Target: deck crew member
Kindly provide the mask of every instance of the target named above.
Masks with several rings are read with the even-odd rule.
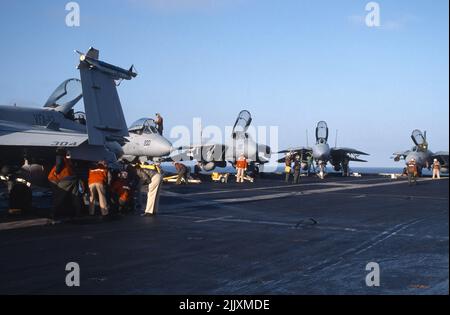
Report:
[[[440,174],[441,166],[438,160],[436,159],[434,159],[432,167],[433,169],[433,179],[440,179]]]
[[[248,163],[246,158],[244,154],[241,154],[237,161],[236,162],[236,167],[237,171],[236,180],[237,183],[243,183],[244,181],[244,174],[248,167]]]
[[[120,171],[117,175],[113,180],[111,184],[112,199],[115,205],[116,205],[116,209],[119,213],[123,213],[128,211],[131,197],[131,189],[129,185],[128,178],[128,173],[125,171]]]
[[[96,166],[91,168],[89,171],[88,183],[90,192],[89,215],[95,215],[95,202],[98,201],[100,206],[101,214],[104,217],[109,214],[109,208],[106,196],[106,187],[108,183],[109,171],[108,173],[107,163],[104,161],[99,161]]]
[[[64,215],[76,216],[81,214],[82,205],[81,200],[81,195],[79,189],[79,182],[74,170],[69,154],[64,150],[58,150],[57,152],[55,165],[51,170],[48,176],[48,179],[53,187],[53,217]]]
[[[294,168],[293,166],[294,171],[293,180],[293,184],[298,184],[300,179],[301,167],[301,163],[300,158],[298,155],[295,157],[294,164]]]
[[[188,182],[188,171],[187,167],[183,164],[179,162],[173,162],[173,166],[174,165],[178,175],[176,183],[176,185],[178,185],[182,184],[182,180],[184,180],[184,183],[187,184]]]
[[[134,166],[130,164],[126,164],[125,166],[125,170],[127,173],[127,179],[130,189],[130,207],[133,211],[142,209],[141,208],[142,200],[142,194],[141,190],[142,188],[140,179]]]
[[[148,185],[148,190],[146,207],[144,212],[141,216],[150,216],[154,215],[158,212],[159,206],[159,201],[160,191],[162,183],[162,175],[154,170],[141,168],[139,164],[136,167],[137,174],[139,177],[142,185]]]
[[[163,117],[159,114],[161,113],[156,113],[155,123],[156,125],[157,130],[160,135],[163,135]]]
[[[288,185],[289,183],[292,163],[291,154],[288,153],[286,156],[285,161],[285,181]]]
[[[325,177],[325,172],[326,162],[322,161],[319,161],[318,164],[319,170],[318,177],[323,180]]]
[[[158,172],[159,174],[164,175],[164,173],[161,167],[161,163],[160,162],[156,162],[151,164],[147,162],[146,162],[142,165],[141,163],[141,168],[153,170]]]
[[[417,180],[418,170],[416,162],[414,158],[407,163],[408,182],[410,186],[412,183],[417,184]]]

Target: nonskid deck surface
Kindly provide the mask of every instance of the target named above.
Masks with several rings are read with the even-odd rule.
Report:
[[[324,181],[314,178],[302,178],[300,185],[285,185],[281,178],[272,177],[245,184],[230,183],[226,184],[205,182],[199,185],[176,186],[168,184],[163,187],[159,215],[150,218],[131,215],[115,221],[102,223],[73,223],[0,231],[0,265],[2,269],[0,280],[0,293],[53,293],[76,294],[80,293],[147,294],[448,294],[448,221],[448,179],[433,181],[427,178],[421,179],[417,186],[409,187],[405,180],[392,180],[375,175],[359,178],[328,178]],[[81,287],[70,288],[65,285],[66,263],[74,261],[81,266]],[[366,287],[366,266],[371,261],[380,265],[380,287]]]

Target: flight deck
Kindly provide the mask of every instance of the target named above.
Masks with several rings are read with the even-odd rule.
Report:
[[[280,176],[269,175],[250,183],[238,184],[231,181],[227,184],[204,181],[202,184],[177,186],[164,183],[159,213],[152,217],[142,217],[136,213],[106,222],[87,220],[64,221],[58,224],[45,224],[45,218],[31,218],[25,221],[41,220],[39,225],[15,229],[4,216],[0,224],[0,294],[221,294],[449,294],[449,178],[434,181],[429,178],[421,178],[416,186],[410,186],[405,179],[394,180],[379,176],[365,176],[358,178],[329,177],[323,181],[317,178],[302,178],[299,185],[286,185]],[[81,273],[81,287],[67,287],[65,283],[67,262],[78,262]],[[380,286],[368,287],[366,283],[367,263],[376,262],[380,268]],[[41,205],[50,205],[50,197],[44,193],[37,197],[35,203]],[[6,203],[2,200],[0,207],[4,212]]]

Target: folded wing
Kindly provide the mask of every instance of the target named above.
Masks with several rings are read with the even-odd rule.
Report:
[[[331,156],[333,161],[343,161],[345,160],[359,162],[366,162],[368,161],[359,158],[360,155],[368,156],[369,154],[355,149],[342,147],[340,148],[332,148],[330,151]]]

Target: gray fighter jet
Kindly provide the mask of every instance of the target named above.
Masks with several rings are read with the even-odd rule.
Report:
[[[102,160],[115,161],[124,155],[153,157],[166,155],[170,153],[171,145],[166,139],[149,131],[146,125],[142,127],[139,137],[135,137],[133,132],[137,132],[136,125],[129,134],[118,94],[116,81],[130,80],[138,75],[131,68],[126,70],[99,60],[99,51],[91,47],[86,54],[80,53],[80,62],[78,66],[81,80],[75,79],[70,79],[63,82],[50,97],[43,108],[30,108],[15,106],[0,106],[0,166],[20,166],[25,163],[30,164],[45,165],[54,162],[56,149],[68,149],[73,160],[95,161]],[[74,113],[74,105],[83,98],[86,113],[79,112]]]
[[[142,161],[151,160],[157,161],[166,156],[170,155],[172,149],[172,145],[169,140],[159,134],[154,120],[150,118],[141,118],[132,124],[128,130],[129,134],[124,145],[122,147],[124,154],[121,158],[129,161],[133,161],[137,158]]]
[[[234,167],[238,158],[243,154],[246,158],[249,164],[249,171],[257,171],[260,165],[268,163],[271,155],[271,148],[264,144],[259,144],[254,141],[248,131],[249,126],[251,125],[252,119],[250,112],[245,109],[239,113],[233,128],[231,138],[226,140],[226,144],[207,144],[202,138],[202,144],[195,145],[187,147],[182,147],[169,159],[177,161],[184,161],[195,160],[199,163],[202,170],[207,171],[211,171],[218,167],[226,167],[228,161]]]
[[[297,158],[301,160],[303,170],[310,172],[309,171],[314,161],[319,170],[319,175],[323,180],[326,165],[329,161],[333,166],[335,171],[342,171],[343,176],[349,176],[349,161],[362,162],[368,162],[359,158],[360,155],[370,155],[363,152],[352,148],[336,147],[330,147],[328,140],[329,131],[326,122],[321,121],[317,124],[316,131],[316,144],[311,147],[299,147],[281,151],[278,153],[289,155],[292,159]],[[282,163],[286,160],[286,155],[278,161]]]
[[[162,157],[170,155],[172,145],[169,140],[160,135],[157,130],[154,120],[150,118],[141,118],[132,124],[128,129],[129,135],[124,137],[120,142],[122,146],[122,152],[118,152],[117,157],[131,162],[137,158],[143,161],[152,160],[157,160]],[[65,81],[59,86],[46,103],[45,108],[53,108],[58,111],[62,112],[67,116],[85,126],[87,121],[85,112],[77,112],[73,113],[73,108],[78,100],[82,100],[81,85],[81,81],[77,79],[70,79]],[[63,104],[58,106],[54,103]],[[75,90],[79,92],[74,93]],[[63,97],[59,97],[63,94]]]
[[[411,135],[411,138],[414,144],[411,150],[396,152],[393,155],[394,160],[397,162],[401,160],[408,162],[414,158],[418,167],[420,175],[424,168],[431,169],[432,164],[434,159],[436,159],[440,162],[441,166],[441,172],[448,173],[449,167],[449,153],[447,150],[446,152],[442,151],[434,153],[428,149],[428,144],[427,139],[426,132],[423,133],[419,130],[414,130]]]

